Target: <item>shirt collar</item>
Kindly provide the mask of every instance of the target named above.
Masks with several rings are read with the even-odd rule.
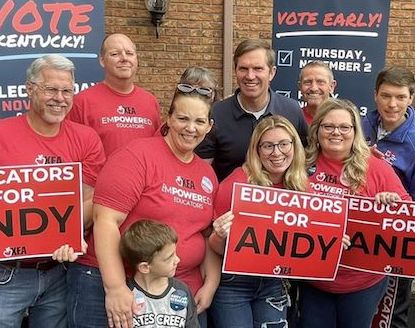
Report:
[[[240,93],[240,89],[239,88],[235,90],[233,98],[234,104],[232,111],[233,109],[233,114],[235,118],[237,120],[244,116],[250,115],[254,115],[250,113],[245,111],[241,106],[237,98],[238,98],[238,94]],[[269,101],[267,105],[264,114],[261,116],[267,115],[270,111],[270,105],[272,102],[273,96],[273,92],[269,88],[268,91],[270,95]]]

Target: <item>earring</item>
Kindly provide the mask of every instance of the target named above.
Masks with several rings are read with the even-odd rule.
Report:
[[[166,136],[169,130],[169,125],[168,127],[167,123],[165,123],[161,126],[160,131],[160,132],[163,137]]]

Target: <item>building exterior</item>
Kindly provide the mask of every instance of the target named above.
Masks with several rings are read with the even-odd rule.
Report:
[[[106,33],[120,32],[129,35],[137,45],[139,60],[139,70],[137,76],[137,83],[154,93],[160,100],[163,109],[168,108],[171,98],[174,85],[185,68],[192,65],[202,65],[213,70],[216,74],[222,88],[223,84],[224,53],[224,36],[226,39],[226,24],[231,24],[231,42],[227,41],[228,48],[230,43],[233,48],[243,39],[249,37],[256,37],[271,40],[272,36],[272,20],[273,0],[231,0],[202,0],[171,0],[168,12],[163,19],[163,23],[160,29],[160,38],[156,38],[155,28],[151,23],[150,15],[145,6],[145,0],[105,0],[105,25]],[[403,65],[415,71],[415,0],[391,0],[391,6],[386,61],[387,65]],[[230,59],[228,54],[225,59]]]

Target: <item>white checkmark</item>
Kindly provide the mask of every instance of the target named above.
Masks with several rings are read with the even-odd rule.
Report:
[[[289,58],[291,54],[289,53],[288,53],[283,57],[281,57],[281,60],[283,63],[287,61]]]

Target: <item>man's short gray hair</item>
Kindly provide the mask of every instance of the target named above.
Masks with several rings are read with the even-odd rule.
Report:
[[[59,70],[66,71],[70,72],[73,80],[75,80],[74,71],[75,71],[75,67],[72,61],[61,55],[57,54],[51,54],[49,55],[45,55],[33,61],[29,67],[26,72],[27,81],[31,81],[36,82],[39,78],[40,72],[45,69],[54,69]]]

